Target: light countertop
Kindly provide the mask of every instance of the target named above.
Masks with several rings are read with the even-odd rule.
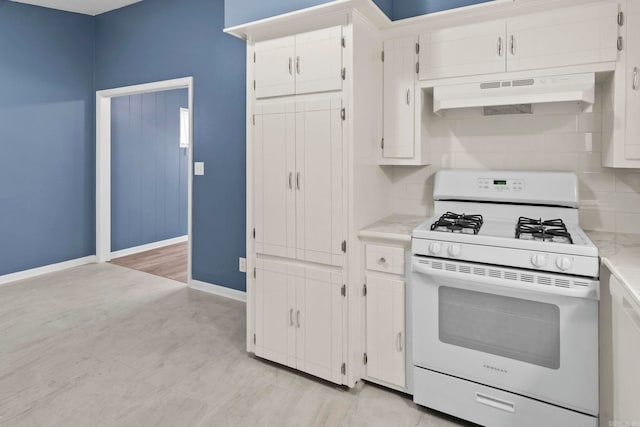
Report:
[[[598,232],[587,232],[589,236],[599,249],[603,264],[618,278],[621,283],[636,300],[636,304],[640,305],[640,234],[629,234]]]
[[[361,229],[358,235],[362,238],[390,240],[405,243],[410,243],[413,229],[426,220],[426,216],[405,215],[397,214],[393,214]]]

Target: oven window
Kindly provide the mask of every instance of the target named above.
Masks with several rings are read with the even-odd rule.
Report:
[[[558,370],[560,364],[560,316],[558,307],[551,304],[461,289],[439,286],[439,338],[441,342],[471,349],[545,367]]]

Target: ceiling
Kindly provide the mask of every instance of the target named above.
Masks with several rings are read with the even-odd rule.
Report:
[[[120,8],[143,0],[11,0],[17,2],[56,9],[90,15],[94,16],[106,12]]]

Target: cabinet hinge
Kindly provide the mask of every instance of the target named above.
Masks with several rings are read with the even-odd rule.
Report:
[[[252,233],[253,238],[255,241],[256,235],[256,230],[257,229],[253,228]]]
[[[421,44],[417,43],[416,42],[415,49],[416,54],[419,54],[420,50],[420,45]]]
[[[255,127],[255,113],[252,117],[252,122]]]
[[[343,253],[346,253],[347,249],[347,244],[346,240],[343,240],[341,245],[341,249]]]
[[[255,91],[256,87],[256,80],[254,80],[253,83],[253,88]]]
[[[382,138],[381,141],[381,149],[384,150],[384,138]]]
[[[343,36],[341,39],[341,45],[344,49],[346,46],[346,37]]]
[[[346,68],[343,68],[341,72],[341,74],[342,80],[346,80]]]
[[[256,278],[256,267],[254,267],[253,272],[253,277]]]
[[[365,296],[366,298],[367,294],[367,287],[366,282],[363,286],[363,290],[362,292],[363,296]]]
[[[341,288],[341,295],[344,297],[346,297],[346,284],[343,284]]]
[[[341,366],[341,371],[342,375],[346,375],[346,363],[343,362]]]
[[[368,361],[368,357],[366,351],[363,356],[363,361],[364,365],[367,365]]]
[[[254,51],[253,56],[253,62],[256,63],[256,54]]]
[[[415,66],[416,72],[416,74],[419,74],[420,69],[420,65],[419,62],[416,62],[416,68]]]
[[[253,342],[255,346],[256,343],[256,335],[254,332],[253,337]]]
[[[384,62],[385,58],[384,50],[382,50],[381,53],[381,61]]]
[[[343,121],[346,120],[346,110],[347,109],[343,108],[341,110],[341,118]]]
[[[619,26],[623,26],[624,24],[624,12],[620,11],[617,17],[617,22]]]
[[[623,49],[623,40],[622,36],[619,36],[617,39],[617,47],[618,51],[622,51]]]

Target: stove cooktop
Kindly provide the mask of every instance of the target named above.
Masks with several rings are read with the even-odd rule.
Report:
[[[561,219],[535,219],[524,217],[509,219],[489,218],[474,214],[459,214],[449,211],[429,219],[415,229],[412,237],[442,241],[531,250],[568,254],[590,256],[597,256],[598,250],[581,228],[576,224],[566,223]]]

